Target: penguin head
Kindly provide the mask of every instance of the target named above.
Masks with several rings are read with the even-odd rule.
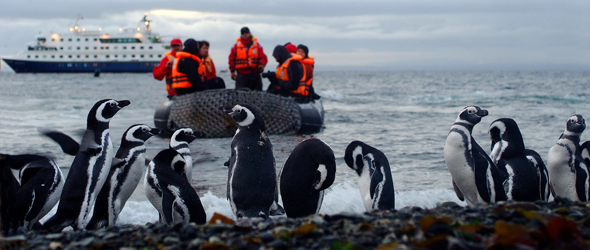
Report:
[[[147,125],[141,124],[136,124],[131,126],[127,129],[123,135],[122,141],[137,142],[144,142],[154,135],[157,135],[162,133],[163,131],[159,129],[155,128],[152,128]]]
[[[90,111],[88,115],[87,121],[89,125],[97,122],[108,123],[113,116],[122,108],[129,105],[130,101],[126,100],[118,101],[110,99],[104,99],[95,103],[94,107]]]
[[[518,153],[524,153],[525,148],[521,133],[516,122],[510,118],[501,118],[494,121],[490,124],[489,133],[490,138],[491,142],[491,146],[492,154],[499,156],[501,155],[507,157],[505,154],[507,148],[510,148],[509,152]]]
[[[345,161],[348,166],[357,172],[357,174],[361,175],[362,171],[362,170],[365,166],[363,158],[363,145],[367,145],[362,142],[358,141],[354,141],[349,144],[345,150]]]
[[[470,123],[468,124],[474,125],[480,122],[482,117],[484,117],[488,115],[488,111],[484,110],[477,106],[467,106],[462,110],[457,119],[458,120],[456,121]]]
[[[185,161],[181,154],[176,151],[177,150],[169,149],[165,149],[161,151],[153,158],[153,159],[150,164],[150,167],[155,168],[153,167],[159,166],[157,167],[164,166],[166,170],[168,169],[172,170],[176,167],[183,167],[185,163]]]
[[[176,146],[183,143],[189,144],[197,138],[195,134],[191,128],[182,128],[175,131],[171,138],[170,145],[170,146],[174,148]]]
[[[244,104],[240,105],[235,105],[228,114],[232,117],[233,120],[241,127],[248,127],[248,128],[252,127],[257,128],[262,131],[265,131],[265,126],[264,122],[262,118],[258,113],[256,109],[249,105]]]
[[[566,126],[566,132],[568,132],[576,134],[580,134],[584,131],[586,126],[585,124],[585,120],[582,115],[577,114],[572,116],[568,119]]]

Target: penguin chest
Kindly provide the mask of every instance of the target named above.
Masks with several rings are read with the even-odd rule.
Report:
[[[567,148],[561,145],[555,145],[550,149],[547,160],[547,168],[550,179],[550,183],[555,193],[555,195],[569,198],[573,200],[578,200],[576,192],[576,178],[575,165],[575,156],[571,154]]]
[[[372,177],[368,167],[364,167],[358,180],[358,184],[361,195],[362,200],[364,205],[368,212],[373,210],[373,199],[371,196],[371,181]]]

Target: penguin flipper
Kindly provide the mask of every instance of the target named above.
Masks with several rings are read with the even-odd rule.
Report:
[[[78,151],[80,146],[79,143],[69,136],[63,133],[63,132],[52,130],[39,130],[40,133],[45,136],[51,139],[59,145],[64,153],[75,156],[76,155]]]
[[[124,166],[124,165],[126,161],[125,159],[122,159],[114,157],[113,159],[112,157],[112,165],[111,163],[112,168],[119,168],[123,166]]]
[[[175,201],[175,197],[170,190],[166,189],[162,189],[162,211],[164,215],[165,222],[170,225],[173,223],[173,209]]]
[[[576,177],[575,186],[577,195],[580,201],[584,202],[588,201],[588,190],[585,188],[589,185],[588,184],[589,179],[588,170],[584,165],[580,164],[580,165],[575,167]]]
[[[464,201],[465,201],[464,195],[462,193],[454,181],[453,179],[452,181],[453,187],[456,194],[459,199],[459,200]]]
[[[42,210],[47,201],[47,196],[45,195],[35,195],[32,202],[30,209],[26,215],[25,218],[26,221],[30,221],[37,217]],[[49,188],[50,186],[46,184],[45,186],[39,186],[35,188],[34,193],[37,194],[46,194],[49,192]]]

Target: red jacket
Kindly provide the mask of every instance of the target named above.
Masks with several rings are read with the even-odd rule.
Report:
[[[239,74],[250,74],[259,72],[259,69],[247,68],[235,69],[235,60],[236,56],[237,44],[232,47],[231,52],[228,59],[229,59],[229,67],[230,71],[234,71],[234,70]],[[265,65],[269,62],[268,61],[267,57],[263,51],[263,47],[259,45],[259,65]],[[248,40],[241,39],[243,44],[250,44],[252,43],[252,39],[246,39]]]
[[[164,78],[169,79],[171,79],[171,75],[172,73],[171,68],[166,68],[166,65],[169,60],[167,56],[165,56],[161,61],[158,66],[154,67],[153,70],[153,77],[157,80],[163,80]],[[173,56],[175,56],[176,52],[172,51],[169,53]]]

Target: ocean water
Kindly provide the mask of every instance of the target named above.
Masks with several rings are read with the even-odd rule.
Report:
[[[487,133],[488,126],[495,119],[505,117],[513,118],[519,125],[526,146],[537,151],[546,160],[547,152],[564,130],[567,119],[576,113],[590,118],[590,72],[570,71],[508,72],[434,72],[412,71],[390,72],[320,71],[315,74],[315,90],[321,95],[325,111],[325,129],[314,136],[328,143],[334,151],[337,163],[337,180],[326,192],[320,214],[332,214],[342,212],[363,212],[364,208],[357,185],[357,174],[345,164],[343,158],[345,148],[352,140],[360,140],[383,151],[390,163],[396,192],[396,208],[407,206],[433,207],[445,201],[453,201],[463,205],[452,189],[451,178],[444,162],[443,149],[448,130],[464,106],[477,105],[490,112],[473,131],[473,136],[480,145],[489,152],[490,142]],[[152,74],[101,74],[99,78],[89,74],[16,74],[3,72],[0,76],[0,152],[9,154],[38,153],[53,157],[66,173],[74,157],[63,155],[57,144],[39,135],[37,129],[57,129],[79,139],[86,125],[87,112],[97,100],[108,98],[130,100],[132,104],[120,111],[111,121],[111,137],[117,148],[121,135],[130,125],[141,123],[152,126],[155,108],[166,99],[163,83],[152,79]],[[216,212],[234,218],[225,194],[228,169],[222,165],[230,155],[231,138],[197,139],[190,145],[194,161],[193,180],[209,218]],[[146,199],[141,182],[123,210],[118,224],[156,222],[159,214]],[[309,136],[293,136],[271,135],[278,172],[294,147]],[[147,143],[147,157],[151,158],[168,145],[167,139],[153,137]],[[234,86],[228,74],[220,74],[230,89]],[[583,134],[582,140],[590,140],[590,136]]]

